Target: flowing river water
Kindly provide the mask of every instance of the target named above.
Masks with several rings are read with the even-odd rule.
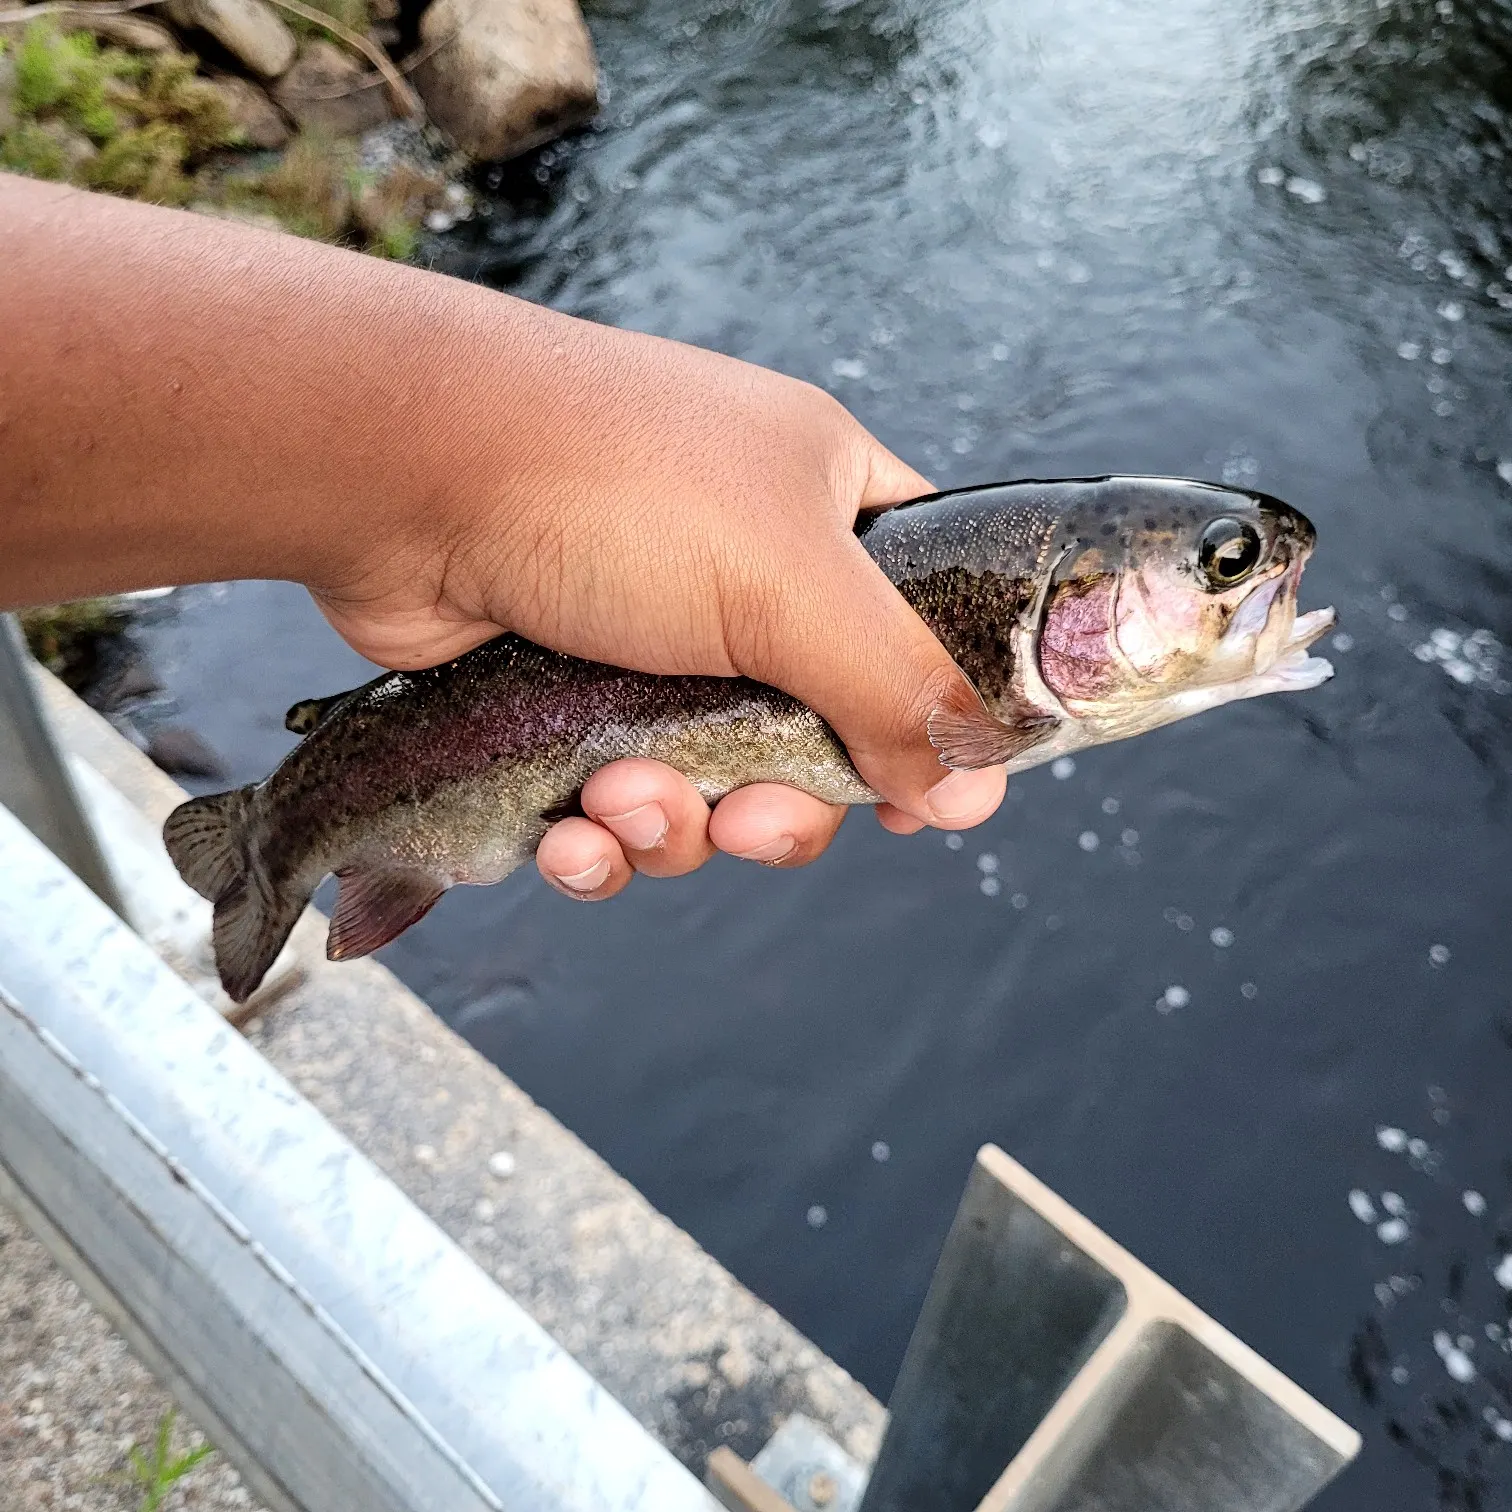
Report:
[[[937,484],[1117,471],[1181,472],[1259,486],[1298,504],[1321,531],[1303,605],[1337,604],[1336,680],[1318,692],[1248,703],[1021,778],[997,819],[963,838],[894,839],[857,813],[823,862],[798,875],[720,861],[692,880],[639,884],[615,904],[583,909],[523,873],[496,889],[459,891],[382,957],[449,1021],[837,1359],[885,1398],[976,1146],[995,1140],[1367,1435],[1363,1460],[1317,1503],[1322,1512],[1512,1507],[1512,668],[1512,5],[1471,0],[600,0],[588,9],[608,88],[600,129],[492,174],[484,214],[427,248],[438,266],[583,315],[706,344],[824,384]],[[180,593],[148,637],[180,712],[225,754],[237,782],[259,779],[288,747],[282,709],[368,675],[291,586],[244,584]]]

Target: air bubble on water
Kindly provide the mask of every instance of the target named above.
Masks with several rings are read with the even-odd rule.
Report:
[[[1381,1205],[1388,1214],[1395,1217],[1404,1217],[1407,1210],[1405,1201],[1397,1192],[1387,1191],[1382,1194]]]
[[[1431,663],[1437,659],[1435,649],[1426,642],[1415,647],[1413,653],[1418,660],[1426,664]]]
[[[1454,413],[1454,406],[1449,400],[1437,400],[1432,407],[1434,413],[1441,418],[1445,418]]]
[[[1174,906],[1167,906],[1162,912],[1162,917],[1166,922],[1174,924],[1177,918],[1180,917],[1180,910]]]
[[[1453,353],[1449,348],[1439,347],[1433,350],[1431,354],[1431,360],[1435,365],[1442,366],[1447,365],[1452,361]]]
[[[1281,168],[1267,165],[1260,168],[1256,176],[1259,183],[1269,187],[1276,187],[1284,183],[1286,176]]]
[[[1063,781],[1073,776],[1076,770],[1076,764],[1074,759],[1068,756],[1062,756],[1053,761],[1050,768],[1053,778]]]
[[[1454,1342],[1445,1331],[1439,1330],[1433,1336],[1434,1347],[1450,1377],[1460,1384],[1466,1384],[1475,1378],[1476,1372],[1475,1367],[1468,1354]]]
[[[1424,385],[1427,392],[1434,395],[1443,395],[1448,388],[1448,382],[1442,375],[1435,373],[1429,376]]]
[[[1285,186],[1288,193],[1308,204],[1315,205],[1323,202],[1327,197],[1326,190],[1315,181],[1295,176],[1286,180]]]
[[[1339,632],[1332,637],[1331,642],[1333,649],[1341,653],[1346,653],[1353,649],[1355,642],[1353,636],[1346,632]]]
[[[1457,280],[1465,277],[1469,270],[1466,264],[1459,254],[1450,249],[1439,251],[1437,260],[1448,276]]]
[[[1494,1279],[1505,1290],[1512,1292],[1512,1253],[1507,1253],[1493,1272]]]
[[[827,1210],[823,1205],[815,1204],[808,1208],[806,1215],[806,1222],[811,1229],[818,1230],[825,1226],[828,1220]]]
[[[1235,937],[1232,930],[1222,925],[1213,928],[1210,932],[1210,941],[1216,948],[1227,948],[1233,944]]]
[[[1376,1231],[1378,1239],[1383,1243],[1392,1246],[1402,1243],[1409,1237],[1410,1231],[1408,1223],[1400,1217],[1389,1218],[1378,1225]]]
[[[986,875],[996,874],[999,870],[999,858],[995,853],[985,852],[976,857],[976,865],[979,871]]]
[[[1496,468],[1497,477],[1506,483],[1512,484],[1512,457],[1498,460]]]
[[[1457,653],[1460,649],[1463,639],[1459,634],[1444,627],[1439,627],[1432,631],[1429,638],[1436,649],[1451,655]]]
[[[1119,800],[1114,797],[1110,796],[1103,799],[1101,805],[1102,812],[1106,815],[1112,816],[1118,814],[1121,806]]]
[[[996,897],[1001,890],[1001,884],[997,876],[985,876],[980,879],[979,886],[981,892],[988,897]]]
[[[1429,1155],[1429,1147],[1427,1141],[1419,1137],[1414,1137],[1407,1141],[1406,1150],[1411,1160],[1418,1161],[1424,1160]]]
[[[1140,837],[1139,832],[1133,828],[1125,828],[1121,833],[1120,838],[1121,844],[1128,849],[1137,845]]]
[[[1096,832],[1088,830],[1082,832],[1078,837],[1078,845],[1081,850],[1088,853],[1096,851],[1100,845],[1100,839]]]
[[[1171,985],[1166,988],[1157,1003],[1157,1008],[1163,1012],[1185,1008],[1190,1004],[1191,996],[1187,988],[1180,985]]]
[[[1195,927],[1195,921],[1191,916],[1186,914],[1178,914],[1174,921],[1175,925],[1180,931],[1189,932]]]
[[[1374,1224],[1377,1216],[1374,1204],[1370,1197],[1364,1190],[1356,1188],[1351,1190],[1348,1195],[1348,1204],[1355,1217],[1361,1222],[1367,1224]]]
[[[1392,1367],[1390,1374],[1392,1382],[1399,1386],[1405,1385],[1410,1378],[1410,1374],[1406,1366],[1399,1364]]]
[[[1399,603],[1392,603],[1387,610],[1387,617],[1396,622],[1404,622],[1408,617],[1408,612],[1405,606]]]
[[[1421,354],[1422,348],[1420,343],[1413,341],[1402,341],[1397,348],[1397,355],[1404,360],[1411,361],[1416,360]]]
[[[1256,984],[1252,982],[1246,981],[1240,985],[1240,992],[1242,996],[1248,1000],[1254,1000],[1258,995],[1258,988]]]
[[[834,376],[841,379],[858,380],[864,378],[867,374],[867,367],[864,361],[858,358],[837,358],[831,364],[831,371]]]
[[[1464,304],[1456,300],[1446,300],[1439,305],[1436,312],[1440,318],[1453,323],[1462,320],[1465,312]]]
[[[1045,923],[1045,927],[1048,932],[1056,932],[1063,926],[1064,920],[1059,914],[1051,914],[1046,916]]]
[[[1471,1216],[1478,1217],[1483,1216],[1486,1211],[1487,1205],[1484,1195],[1478,1191],[1471,1189],[1463,1192],[1462,1201],[1466,1210]]]
[[[491,1155],[487,1163],[489,1172],[497,1179],[507,1179],[515,1173],[517,1163],[515,1156],[510,1152],[501,1150]]]
[[[1401,1153],[1407,1148],[1408,1137],[1402,1129],[1391,1126],[1380,1126],[1376,1131],[1377,1142],[1381,1149],[1391,1153]]]
[[[876,1163],[885,1163],[890,1159],[891,1153],[890,1145],[886,1141],[878,1140],[871,1145],[871,1156]]]
[[[946,848],[952,851],[960,851],[964,846],[964,838],[958,833],[951,832],[946,834],[944,840]]]
[[[1021,911],[1027,908],[1029,901],[1028,894],[1019,892],[1012,895],[1010,901],[1013,908]]]
[[[1007,361],[1010,355],[1010,349],[1005,343],[994,343],[990,350],[992,361],[1001,362]]]
[[[955,437],[951,443],[951,450],[958,455],[967,455],[972,451],[974,443],[972,437],[964,434]]]
[[[1499,1417],[1493,1426],[1493,1431],[1501,1442],[1512,1443],[1512,1420],[1504,1417]]]
[[[1448,963],[1451,957],[1451,953],[1448,947],[1442,944],[1437,943],[1430,946],[1428,953],[1429,962],[1437,967],[1441,967]]]

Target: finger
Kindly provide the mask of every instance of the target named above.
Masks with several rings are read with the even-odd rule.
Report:
[[[589,778],[582,791],[582,805],[587,816],[613,833],[630,865],[646,875],[661,877],[681,876],[698,868],[714,853],[709,838],[709,807],[687,777],[666,764],[642,759],[625,759],[606,766]]]
[[[929,740],[928,722],[937,710],[966,711],[991,726],[972,684],[849,531],[803,542],[808,558],[802,573],[793,571],[790,547],[775,539],[763,582],[748,587],[741,601],[725,606],[731,659],[747,676],[778,686],[820,713],[836,731],[867,783],[894,806],[922,822],[945,828],[964,828],[982,821],[999,805],[1005,788],[1003,771],[947,771]]]
[[[773,783],[759,783],[735,790],[717,804],[709,823],[709,837],[720,850],[737,857],[773,866],[792,867],[808,864],[825,850],[842,822],[847,811],[796,789]]]
[[[617,840],[606,830],[586,818],[572,817],[553,825],[542,839],[536,855],[537,866],[547,881],[566,896],[583,901],[597,901],[614,896],[628,884],[634,874]]]
[[[890,832],[902,836],[913,835],[925,827],[923,822],[887,803],[877,804],[874,810],[879,823]]]
[[[867,476],[862,488],[859,507],[861,513],[875,513],[894,505],[928,496],[936,492],[935,486],[921,474],[867,436],[865,457]]]

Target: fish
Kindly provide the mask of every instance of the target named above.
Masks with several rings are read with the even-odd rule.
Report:
[[[836,805],[879,802],[824,719],[787,694],[743,677],[657,676],[559,654],[508,632],[435,669],[387,672],[357,689],[294,705],[286,723],[303,738],[264,782],[186,801],[167,818],[163,840],[184,881],[213,903],[213,943],[220,980],[233,1001],[244,1002],[260,984],[316,888],[330,873],[340,882],[326,949],[333,961],[367,956],[419,921],[453,885],[497,883],[530,858],[552,822],[576,811],[586,778],[619,757],[653,757],[682,771],[710,803],[751,782],[784,782]],[[976,692],[934,709],[927,733],[946,768],[1004,767],[1013,774],[1091,746],[1127,738],[1240,699],[1317,687],[1334,669],[1308,650],[1335,622],[1332,608],[1298,614],[1298,586],[1317,534],[1299,510],[1265,494],[1185,478],[1111,476],[989,484],[933,495],[862,517],[855,528],[864,547],[953,657]]]

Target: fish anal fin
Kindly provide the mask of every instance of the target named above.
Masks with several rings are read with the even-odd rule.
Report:
[[[449,885],[430,872],[414,867],[393,866],[368,868],[354,867],[337,872],[340,892],[328,935],[327,958],[337,961],[368,955],[385,945],[429,912]]]
[[[335,706],[349,695],[344,693],[302,700],[290,707],[285,716],[285,728],[292,733],[302,736],[307,735],[322,723]]]
[[[1008,721],[992,715],[974,692],[964,693],[940,702],[928,719],[928,735],[943,765],[955,770],[972,770],[1005,764],[1043,739],[1060,721],[1024,702],[1011,702]]]

